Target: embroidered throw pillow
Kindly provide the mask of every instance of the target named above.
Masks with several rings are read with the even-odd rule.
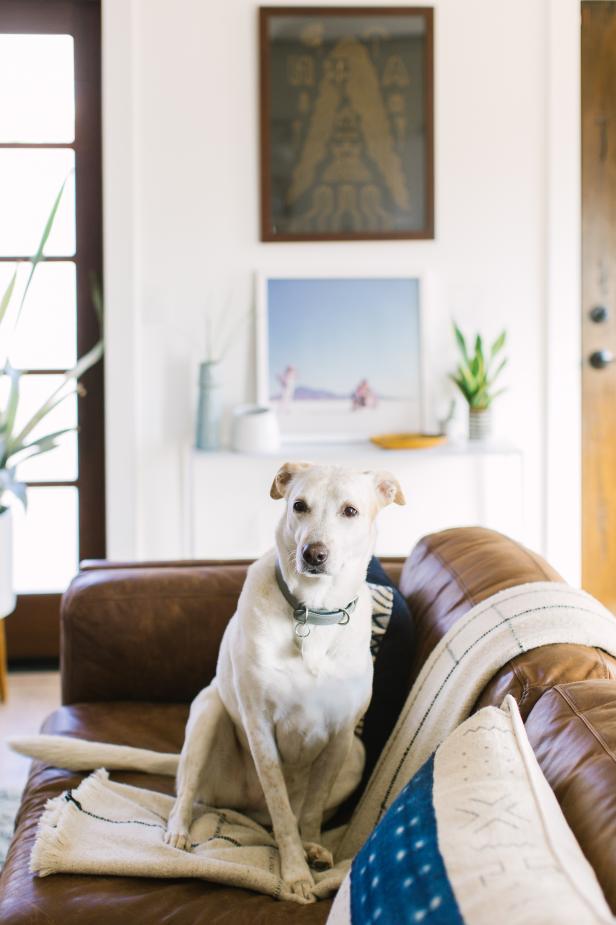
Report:
[[[453,732],[401,792],[356,857],[331,910],[327,925],[416,925],[494,925],[495,921],[515,925],[597,925],[614,921],[591,866],[582,853],[533,754],[515,700],[508,695],[502,708],[487,707],[470,717]]]

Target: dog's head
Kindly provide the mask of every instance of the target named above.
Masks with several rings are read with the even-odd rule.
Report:
[[[405,504],[405,499],[397,479],[387,471],[358,471],[336,466],[326,466],[299,463],[285,463],[276,474],[270,492],[272,499],[286,499],[286,512],[279,525],[277,537],[281,552],[294,562],[296,571],[300,574],[317,577],[322,575],[337,576],[349,564],[369,559],[374,547],[376,514],[389,503]]]

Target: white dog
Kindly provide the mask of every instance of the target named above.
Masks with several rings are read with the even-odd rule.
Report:
[[[287,463],[278,471],[271,489],[272,498],[286,498],[286,510],[276,531],[276,547],[250,566],[235,614],[223,634],[215,678],[192,703],[181,756],[166,756],[141,750],[47,736],[12,741],[16,750],[78,770],[101,763],[110,768],[132,768],[177,774],[177,797],[169,819],[165,839],[172,847],[188,849],[194,801],[241,811],[265,824],[271,823],[280,854],[281,875],[293,892],[309,900],[314,882],[309,865],[322,868],[332,864],[331,855],[320,845],[322,820],[356,788],[363,770],[364,752],[353,730],[370,703],[372,682],[371,637],[371,597],[365,578],[375,542],[375,518],[380,509],[391,502],[406,503],[397,480],[387,472],[360,472],[332,466]]]

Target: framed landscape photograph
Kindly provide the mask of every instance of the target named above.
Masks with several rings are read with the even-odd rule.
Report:
[[[259,276],[257,280],[258,336],[258,400],[277,409],[283,440],[308,442],[360,440],[379,433],[423,430],[420,303],[423,285],[419,277],[303,275],[297,276]]]
[[[433,11],[430,7],[262,7],[260,11],[261,194],[261,235],[263,241],[392,239],[434,238],[433,102]]]

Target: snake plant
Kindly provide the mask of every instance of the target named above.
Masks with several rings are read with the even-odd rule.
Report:
[[[53,226],[66,184],[66,179],[56,197],[46,222],[36,251],[29,261],[30,267],[23,293],[16,306],[13,305],[18,269],[17,264],[0,301],[0,514],[6,510],[5,500],[7,494],[14,494],[25,506],[27,499],[26,484],[17,477],[18,466],[26,460],[50,451],[58,446],[58,441],[67,433],[77,429],[70,427],[40,436],[33,436],[33,432],[58,405],[77,392],[83,395],[83,390],[77,380],[102,357],[103,349],[102,338],[85,354],[79,359],[73,368],[63,373],[60,384],[53,388],[43,404],[20,426],[16,425],[20,402],[20,384],[22,372],[11,364],[11,346],[30,287],[38,266],[45,259],[44,250]],[[93,287],[92,300],[102,326],[102,300],[99,288]]]
[[[456,372],[449,377],[457,386],[472,410],[484,410],[490,407],[493,401],[504,389],[493,391],[494,384],[507,363],[507,358],[503,358],[493,371],[497,357],[505,345],[506,341],[506,330],[502,332],[493,343],[486,354],[481,336],[477,333],[472,352],[468,348],[466,340],[459,327],[454,322],[453,327],[455,337],[461,356]]]

